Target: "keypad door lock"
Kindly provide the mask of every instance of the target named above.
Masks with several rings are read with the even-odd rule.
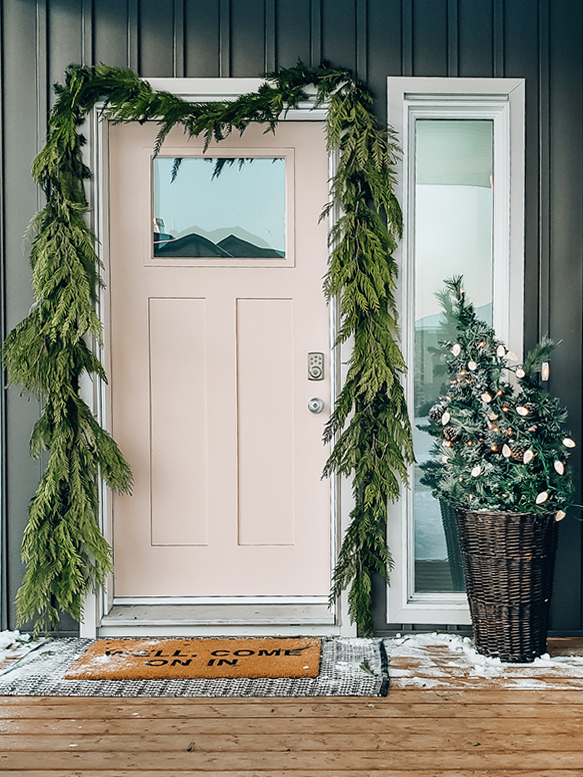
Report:
[[[319,352],[310,352],[308,355],[308,379],[312,381],[324,380],[324,354]]]

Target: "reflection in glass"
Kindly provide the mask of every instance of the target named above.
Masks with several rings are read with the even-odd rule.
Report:
[[[417,428],[417,424],[424,425],[429,408],[446,390],[444,369],[437,352],[438,340],[450,339],[447,322],[435,293],[442,289],[444,279],[457,275],[464,275],[464,286],[482,318],[491,324],[493,295],[493,122],[489,120],[461,120],[417,119],[415,138],[415,326],[414,403],[416,428],[414,434],[416,460],[414,490],[415,564],[415,592],[464,591],[464,583],[453,511],[433,498],[429,488],[418,483],[423,474],[419,465],[428,459],[433,440],[427,433]]]
[[[240,158],[184,157],[179,159],[159,157],[153,160],[154,198],[154,256],[161,257],[274,258],[279,259],[285,257],[285,158]]]

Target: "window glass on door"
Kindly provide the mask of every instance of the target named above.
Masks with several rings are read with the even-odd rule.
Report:
[[[158,257],[201,257],[225,259],[242,258],[281,259],[286,257],[286,160],[282,157],[193,157],[157,157],[153,161],[153,256]]]

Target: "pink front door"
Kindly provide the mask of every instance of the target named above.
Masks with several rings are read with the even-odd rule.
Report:
[[[327,227],[317,219],[327,199],[328,164],[322,122],[282,122],[274,135],[258,125],[209,148],[206,157],[285,160],[285,250],[280,255],[231,257],[229,237],[212,256],[170,256],[167,248],[156,255],[152,246],[153,207],[152,150],[156,133],[155,124],[112,126],[109,133],[110,219],[109,273],[110,305],[110,396],[113,434],[133,468],[135,483],[133,496],[116,496],[113,501],[114,597],[324,596],[329,592],[331,563],[330,484],[320,478],[328,453],[321,440],[330,405],[330,317],[321,290],[327,262]],[[174,130],[165,141],[161,157],[185,158],[202,156],[202,142],[187,140],[180,130]],[[324,353],[324,380],[308,380],[308,353]],[[322,413],[311,412],[307,405],[314,396],[326,403]],[[166,224],[155,226],[163,234]]]

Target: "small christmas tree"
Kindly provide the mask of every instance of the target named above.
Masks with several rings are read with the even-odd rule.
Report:
[[[455,338],[441,343],[449,380],[447,392],[430,410],[428,431],[436,440],[433,459],[424,465],[425,473],[422,482],[431,487],[434,496],[457,507],[475,510],[494,510],[528,513],[556,512],[557,519],[562,519],[573,498],[573,485],[565,463],[575,443],[563,429],[567,413],[540,385],[540,372],[555,346],[545,338],[526,357],[523,365],[496,337],[493,328],[477,318],[473,305],[466,298],[460,276],[445,282],[446,288],[439,296]]]

